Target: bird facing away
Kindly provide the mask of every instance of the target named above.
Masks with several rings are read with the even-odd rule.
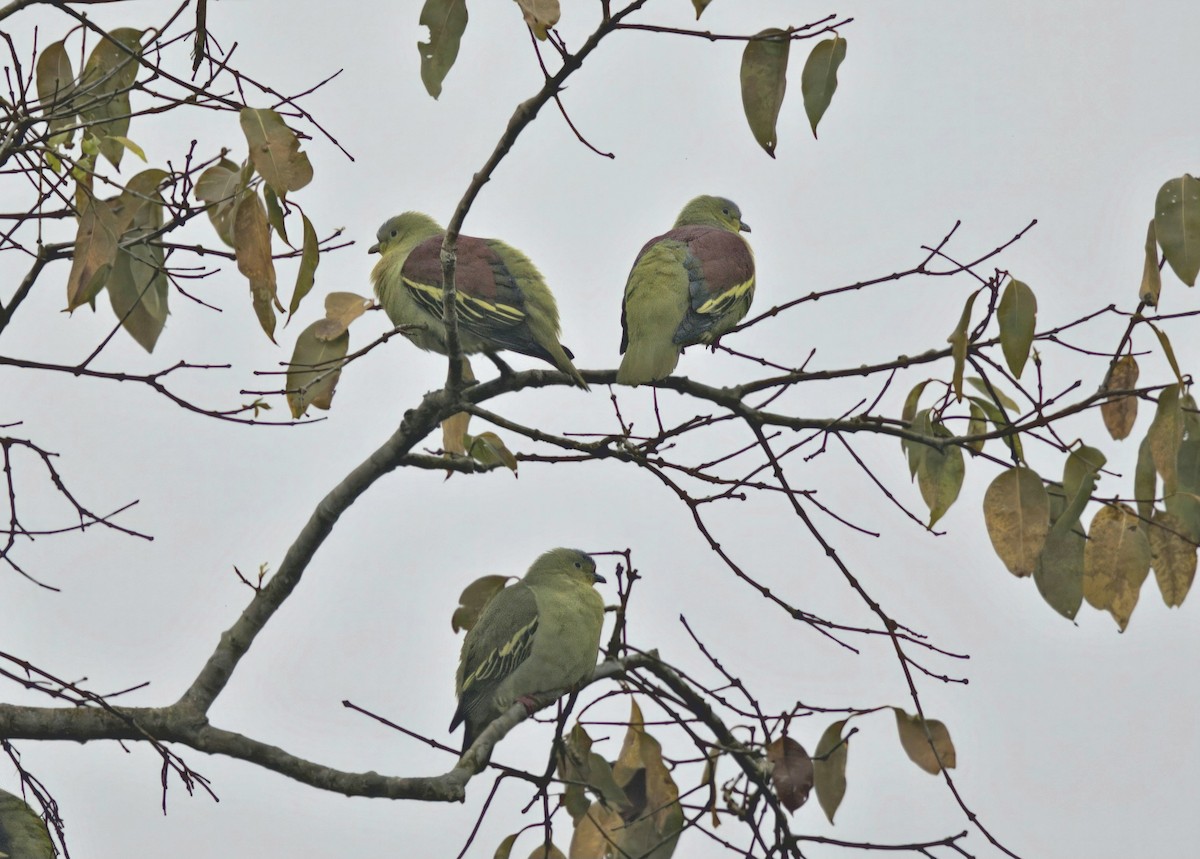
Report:
[[[484,352],[504,373],[508,368],[495,354],[507,349],[545,360],[572,378],[578,387],[589,388],[572,362],[573,354],[560,343],[557,303],[539,271],[523,253],[495,239],[481,239],[463,235],[458,237],[455,279],[459,338],[463,354]],[[386,221],[378,230],[376,243],[368,251],[382,255],[371,274],[376,294],[392,322],[398,326],[409,326],[404,334],[421,349],[447,354],[442,302],[442,272],[440,254],[444,231],[431,217],[418,212],[405,212]]]
[[[450,725],[451,732],[465,720],[464,755],[485,728],[515,702],[541,694],[573,688],[590,676],[596,665],[604,608],[603,599],[592,585],[606,580],[596,572],[595,561],[583,551],[558,547],[539,556],[522,579],[495,594],[465,638],[456,677],[457,708]]]
[[[751,231],[742,220],[739,206],[725,198],[700,195],[683,207],[672,230],[649,241],[639,252],[626,283],[622,312],[622,361],[615,380],[621,384],[638,385],[668,377],[676,367],[683,347],[695,344],[712,345],[748,313],[755,287],[754,259],[749,245],[738,233]]]

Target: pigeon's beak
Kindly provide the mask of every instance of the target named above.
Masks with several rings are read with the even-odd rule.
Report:
[[[752,232],[751,228],[746,222],[739,220],[740,230],[747,233]]]
[[[371,246],[368,250],[368,254],[375,254],[380,252],[380,244],[377,242]]]
[[[593,581],[596,583],[606,583],[607,579],[603,576],[597,572],[593,572]]]

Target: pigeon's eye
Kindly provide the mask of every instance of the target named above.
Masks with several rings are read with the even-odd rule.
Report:
[[[580,562],[576,561],[574,565],[576,569],[582,569],[582,565]]]
[[[730,212],[728,208],[724,208],[722,211],[724,215],[729,216]]]
[[[394,229],[391,232],[391,237],[395,239],[398,235],[398,231]]]

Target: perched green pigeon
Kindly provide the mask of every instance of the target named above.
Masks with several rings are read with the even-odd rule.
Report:
[[[450,731],[465,721],[464,755],[484,729],[516,701],[530,704],[531,696],[570,689],[588,678],[596,666],[604,609],[603,600],[592,585],[606,580],[596,572],[595,561],[583,551],[558,547],[539,556],[522,579],[498,592],[487,604],[465,637],[456,676],[457,709],[450,724]]]
[[[700,195],[685,206],[670,231],[649,241],[638,254],[625,287],[622,315],[621,363],[615,380],[622,384],[637,385],[662,379],[672,374],[684,346],[698,344],[712,345],[746,315],[752,301],[755,285],[753,252],[738,232],[750,232],[749,226],[741,220],[740,208],[727,198]]]
[[[579,387],[588,387],[571,360],[573,356],[559,341],[559,322],[556,302],[539,271],[523,253],[497,240],[460,236],[457,243],[456,285],[458,330],[463,353],[485,353],[504,373],[509,369],[495,353],[508,349],[547,361],[572,378]],[[442,273],[440,255],[444,229],[428,216],[418,212],[405,212],[386,221],[377,232],[378,241],[368,252],[382,254],[371,275],[377,297],[395,326],[413,326],[403,333],[421,349],[446,354],[442,301]]]

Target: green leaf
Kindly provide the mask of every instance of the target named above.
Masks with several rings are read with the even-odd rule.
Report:
[[[834,816],[844,797],[847,785],[846,780],[846,772],[849,740],[842,742],[842,735],[847,720],[843,719],[833,723],[826,728],[818,742],[814,756],[814,781],[818,801],[829,822],[833,823]]]
[[[1180,445],[1177,462],[1178,489],[1165,498],[1166,509],[1184,525],[1184,533],[1194,542],[1200,541],[1200,439],[1190,437]],[[1148,464],[1143,465],[1141,454],[1138,461],[1138,476],[1145,469],[1149,474],[1149,489],[1135,489],[1139,512],[1148,518],[1150,502],[1146,504],[1144,514],[1142,498],[1153,499],[1155,470],[1149,455],[1149,443],[1144,440],[1142,444]]]
[[[1123,395],[1106,400],[1100,407],[1102,418],[1111,437],[1115,440],[1121,440],[1127,437],[1135,424],[1138,406],[1138,398],[1132,395]],[[1103,390],[1133,390],[1136,386],[1140,371],[1137,363],[1131,353],[1123,356],[1113,363]]]
[[[1180,368],[1170,341],[1166,333],[1152,323],[1148,323],[1158,339],[1166,357],[1181,387],[1187,386],[1185,380]]]
[[[832,99],[837,87],[837,72],[846,55],[847,44],[845,39],[835,35],[834,39],[823,40],[814,47],[805,64],[801,79],[802,92],[806,113],[815,138],[817,127]]]
[[[1072,528],[1077,524],[1086,506],[1094,492],[1099,470],[1106,464],[1106,457],[1100,450],[1083,445],[1074,450],[1068,455],[1064,468],[1063,486],[1066,502],[1064,509],[1055,522],[1055,527],[1064,530]]]
[[[970,295],[965,304],[957,326],[947,339],[952,347],[952,354],[954,366],[953,375],[953,390],[957,401],[961,402],[963,395],[963,377],[968,347],[968,340],[970,320],[974,302],[979,294],[978,290]]]
[[[287,244],[293,247],[287,236],[285,218],[279,197],[270,186],[266,185],[263,190],[263,194],[267,210],[268,223],[282,239]]]
[[[300,151],[299,139],[276,111],[269,109],[255,109],[246,107],[241,110],[239,116],[240,124],[249,146],[249,159],[267,184],[280,198],[284,199],[289,191],[295,191],[307,185],[313,179],[313,169],[306,153]]]
[[[509,835],[504,839],[495,851],[493,859],[510,859],[511,852],[520,832]]]
[[[1157,476],[1151,449],[1150,439],[1148,435],[1140,444],[1135,472],[1134,487],[1134,496],[1139,516],[1146,520],[1151,518],[1152,512],[1157,491]]]
[[[319,263],[319,249],[318,240],[315,230],[307,216],[302,214],[303,230],[303,249],[295,285],[289,307],[289,315],[294,314],[305,296],[311,291],[315,282],[315,272]]]
[[[128,245],[119,249],[106,286],[113,311],[127,332],[148,352],[152,352],[163,329],[169,312],[168,307],[169,282],[164,270],[164,252],[161,245],[139,240],[153,234],[163,225],[162,203],[143,206],[135,218],[133,228],[121,236],[121,244]]]
[[[1178,476],[1177,463],[1179,450],[1183,440],[1183,416],[1179,400],[1180,388],[1177,384],[1164,388],[1159,394],[1155,417],[1147,433],[1151,456],[1157,473],[1162,477],[1165,496],[1173,493],[1178,487]]]
[[[99,142],[100,151],[115,167],[119,167],[125,147],[117,140],[126,136],[129,128],[131,111],[129,91],[136,79],[143,31],[131,28],[118,28],[105,35],[92,51],[80,75],[76,91],[76,103],[81,105],[80,121]]]
[[[246,183],[243,179],[245,171],[233,162],[223,158],[218,163],[211,166],[202,173],[195,186],[195,195],[197,199],[208,204],[208,216],[219,238],[230,247],[234,247],[234,218],[238,205],[247,193]]]
[[[1060,517],[1051,529],[1038,560],[1033,576],[1036,585],[1044,600],[1058,613],[1069,619],[1074,619],[1081,605],[1083,597],[1082,586],[1086,538],[1078,528],[1078,515],[1073,525],[1064,525],[1065,519]]]
[[[968,399],[971,404],[979,408],[998,430],[1003,430],[1013,426],[999,407],[989,399],[968,395]],[[1023,449],[1019,434],[1015,433],[1002,438],[1017,461],[1024,461]]]
[[[1197,566],[1197,548],[1194,542],[1186,539],[1187,525],[1181,520],[1170,513],[1156,510],[1148,532],[1151,560],[1159,589],[1165,604],[1169,607],[1178,607],[1183,603],[1195,577]]]
[[[419,25],[429,27],[429,41],[417,43],[421,61],[421,77],[427,91],[435,100],[440,96],[444,79],[455,62],[468,19],[465,0],[426,0],[420,15]]]
[[[928,383],[933,380],[927,379],[914,386],[906,398],[902,411],[901,419],[911,427],[915,420],[920,397]],[[924,446],[902,438],[900,442],[902,450],[909,464],[910,472],[910,477],[916,477],[920,458],[923,454]]]
[[[933,775],[940,773],[942,768],[953,769],[956,765],[956,752],[946,726],[941,721],[923,719],[917,715],[910,715],[900,708],[893,707],[901,744],[908,757],[922,769]]]
[[[1021,411],[1016,402],[999,388],[994,385],[989,389],[988,384],[982,379],[978,377],[968,377],[966,381],[986,396],[1015,416],[1019,415]]]
[[[1033,291],[1023,282],[1014,279],[1009,281],[1002,295],[997,312],[1002,350],[1009,368],[1015,377],[1020,378],[1029,354],[1036,328],[1037,303]]]
[[[1032,575],[1050,529],[1049,514],[1049,501],[1043,482],[1036,472],[1026,467],[1015,467],[998,474],[986,491],[983,503],[985,522],[994,549],[1009,571],[1020,577]]]
[[[1139,520],[1131,509],[1123,505],[1101,507],[1093,519],[1089,529],[1084,562],[1083,593],[1088,602],[1098,609],[1109,611],[1123,632],[1138,601],[1140,589],[1150,570],[1150,547],[1145,529],[1139,527]]]
[[[902,449],[907,456],[911,478],[915,478],[921,468],[922,461],[929,450],[929,446],[920,442],[903,439],[901,441]],[[932,435],[931,411],[923,408],[912,420],[910,427],[913,431],[926,436]]]
[[[692,0],[693,5],[696,13],[696,19],[699,20],[703,12],[714,0]]]
[[[930,511],[929,525],[930,529],[945,514],[957,498],[965,477],[965,466],[961,449],[957,446],[948,446],[942,451],[923,445],[925,449],[918,463],[917,479],[922,496]],[[952,438],[953,434],[939,422],[933,422],[928,429],[933,436],[943,438]],[[921,432],[927,431],[922,427]]]
[[[127,137],[116,135],[111,135],[100,141],[102,153],[103,152],[106,141],[113,141],[132,153],[144,162],[148,162],[144,150],[137,144]]]
[[[1181,177],[1170,180],[1161,187],[1156,198],[1154,224],[1158,241],[1169,264],[1179,278],[1189,286],[1193,286],[1200,268],[1200,181],[1186,174]]]
[[[987,430],[986,423],[986,415],[983,409],[971,397],[969,405],[970,417],[968,425],[967,435],[971,436],[984,434]],[[969,449],[977,453],[982,451],[986,442],[984,438],[967,444]]]
[[[787,31],[776,28],[767,28],[746,43],[741,61],[740,78],[743,109],[752,133],[761,147],[773,158],[777,142],[776,125],[786,90],[786,75],[791,43]]]
[[[1144,266],[1141,284],[1139,291],[1139,299],[1147,305],[1153,307],[1157,307],[1161,290],[1161,274],[1159,263],[1155,225],[1153,218],[1149,223],[1144,248]]]
[[[302,418],[310,405],[325,410],[330,409],[343,360],[349,348],[349,336],[347,331],[331,339],[323,339],[320,334],[322,322],[318,321],[304,330],[297,339],[288,368],[286,385],[288,402],[293,418]]]
[[[44,116],[50,117],[48,128],[51,137],[63,135],[53,142],[60,145],[71,142],[74,136],[75,112],[72,106],[75,85],[73,67],[62,40],[48,46],[39,57],[36,68],[36,82],[38,97]]]
[[[488,431],[473,437],[468,436],[464,438],[464,445],[468,456],[485,466],[502,465],[511,470],[516,475],[518,468],[518,463],[515,457],[496,433]]]

